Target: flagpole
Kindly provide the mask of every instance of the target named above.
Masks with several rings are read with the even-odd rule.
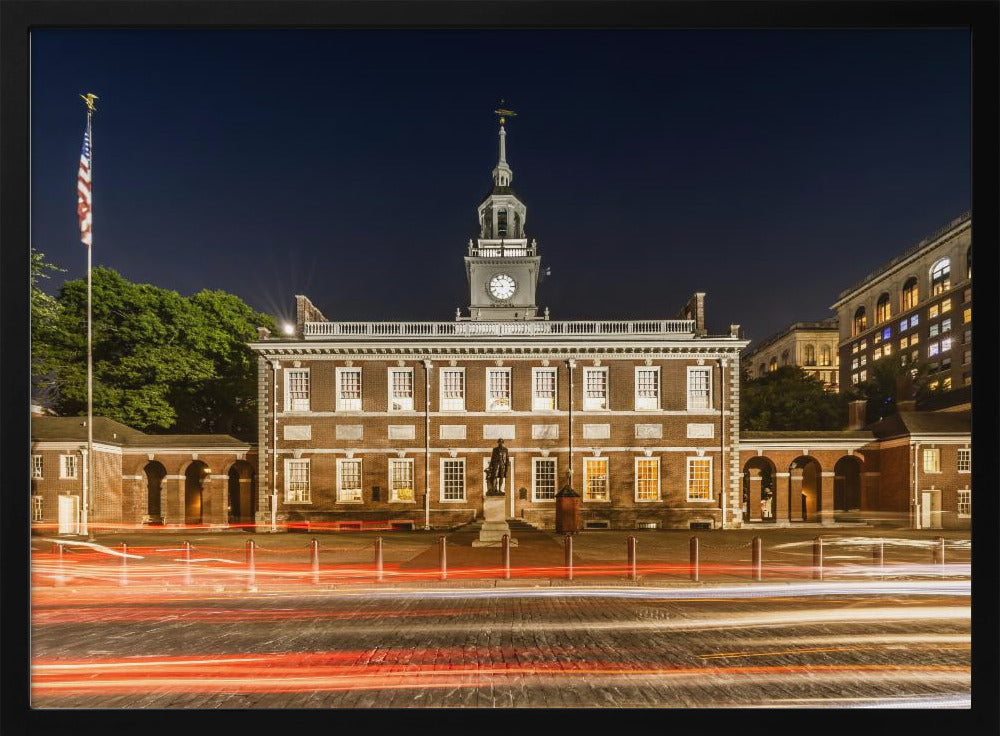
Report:
[[[93,370],[92,347],[92,205],[91,207],[91,242],[87,246],[87,436],[87,479],[83,489],[81,534],[87,535],[89,539],[93,538],[90,532],[89,523],[90,497],[94,491],[93,481],[95,459],[93,449]],[[92,115],[94,108],[92,99],[84,98],[87,103],[87,132],[90,150],[88,166],[92,184],[93,178],[92,162],[93,156]]]

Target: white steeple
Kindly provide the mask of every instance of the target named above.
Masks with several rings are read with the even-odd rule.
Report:
[[[497,166],[493,171],[493,181],[495,186],[509,187],[513,177],[512,171],[506,161],[506,150],[505,143],[506,133],[504,125],[504,117],[501,117],[501,125],[499,131],[499,158]],[[507,111],[503,111],[509,114],[514,114]]]

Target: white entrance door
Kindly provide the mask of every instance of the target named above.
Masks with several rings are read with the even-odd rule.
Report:
[[[509,501],[509,514],[508,518],[515,518],[515,495],[514,472],[514,457],[509,457],[510,468],[509,469],[509,474],[500,488],[508,495]],[[483,457],[483,494],[485,495],[488,489],[485,472],[489,467],[490,457]]]
[[[923,491],[921,497],[921,528],[941,528],[941,518],[940,491],[936,490]]]
[[[79,534],[78,506],[78,498],[73,495],[62,495],[58,497],[58,534]]]

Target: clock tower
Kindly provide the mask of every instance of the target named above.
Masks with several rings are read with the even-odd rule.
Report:
[[[525,234],[526,207],[511,187],[512,171],[506,161],[505,124],[507,117],[513,117],[516,113],[502,108],[495,111],[500,118],[499,141],[499,160],[492,173],[493,188],[478,208],[479,234],[475,241],[469,240],[467,254],[464,259],[470,292],[469,315],[464,317],[459,314],[458,320],[529,320],[542,319],[537,315],[536,292],[540,270],[540,258],[534,238],[529,242]]]

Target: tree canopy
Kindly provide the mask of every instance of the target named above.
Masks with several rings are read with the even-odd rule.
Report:
[[[804,431],[839,430],[845,428],[847,417],[846,398],[839,394],[826,391],[822,382],[797,366],[783,366],[758,378],[751,378],[744,373],[741,383],[740,424],[742,430],[765,431]]]
[[[277,329],[273,317],[255,311],[232,293],[205,290],[189,297],[155,286],[130,282],[111,269],[99,267],[92,270],[93,367],[94,412],[148,432],[220,432],[251,439],[256,429],[256,361],[246,342],[257,338],[257,326]],[[36,293],[32,294],[34,383],[37,394],[59,415],[78,415],[86,412],[86,279],[66,281],[49,304],[40,291],[36,323]]]

